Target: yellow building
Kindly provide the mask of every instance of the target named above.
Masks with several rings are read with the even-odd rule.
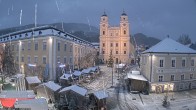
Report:
[[[129,27],[128,17],[126,13],[124,11],[120,17],[120,26],[110,26],[108,20],[109,22],[108,17],[105,12],[101,17],[100,26],[100,56],[103,61],[106,62],[109,58],[111,52],[114,58],[114,62],[117,63],[121,62],[124,63],[129,63],[131,59],[129,58],[134,58],[133,52],[133,46],[130,42],[130,38]]]
[[[64,32],[61,31],[53,27],[49,26],[41,26],[43,27],[38,27],[30,29],[28,29],[16,32],[1,36],[0,39],[0,43],[8,43],[11,45],[11,49],[14,51],[15,61],[17,65],[17,68],[20,73],[25,73],[26,76],[31,75],[37,75],[42,78],[43,76],[50,80],[55,80],[61,75],[56,73],[56,69],[60,66],[64,68],[68,67],[72,69],[79,63],[79,60],[87,54],[94,51],[94,47],[93,46],[90,42],[86,41],[68,33]]]

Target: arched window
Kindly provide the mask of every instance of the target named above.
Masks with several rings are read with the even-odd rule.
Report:
[[[126,34],[126,31],[124,29],[124,34]]]
[[[105,35],[105,31],[103,31],[103,35]]]

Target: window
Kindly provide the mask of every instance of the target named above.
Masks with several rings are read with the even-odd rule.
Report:
[[[105,51],[102,51],[102,54],[105,54]]]
[[[31,41],[29,41],[28,44],[28,50],[31,50]]]
[[[126,34],[126,31],[124,29],[124,34]]]
[[[31,57],[29,55],[27,59],[28,61],[29,64],[31,61]]]
[[[105,43],[103,43],[103,47],[105,47]]]
[[[24,48],[24,43],[22,43],[22,51],[24,51],[25,47]]]
[[[34,63],[38,63],[38,57],[36,55],[34,58]]]
[[[38,42],[35,42],[35,50],[38,50]]]
[[[184,80],[184,75],[181,75],[181,80]]]
[[[60,51],[60,42],[58,42],[57,45],[57,50]]]
[[[74,46],[70,45],[70,52],[72,52],[72,47]]]
[[[116,47],[118,47],[118,43],[116,43]]]
[[[17,55],[16,57],[16,61],[19,61],[19,57]]]
[[[43,60],[43,64],[46,64],[46,57],[43,57],[42,62]]]
[[[175,67],[176,65],[176,60],[173,59],[172,62],[172,67]]]
[[[21,62],[24,62],[24,56],[21,57]]]
[[[103,35],[105,35],[105,31],[103,31]]]
[[[118,54],[118,51],[116,51],[116,54]]]
[[[64,51],[66,51],[67,45],[68,44],[64,44]]]
[[[126,43],[124,43],[124,47],[126,47]]]
[[[66,57],[64,57],[64,62],[66,65]]]
[[[12,44],[12,51],[14,51],[14,44]]]
[[[57,63],[60,63],[60,57],[58,55],[57,59]]]
[[[70,58],[70,64],[72,64],[72,58]]]
[[[111,43],[111,47],[113,47],[113,43]]]
[[[112,36],[113,36],[112,32],[111,35]]]
[[[160,60],[160,67],[163,67],[164,65],[164,60]]]
[[[186,60],[184,58],[182,61],[182,67],[185,67],[186,65]]]
[[[158,78],[159,82],[161,82],[163,81],[163,76],[159,76],[159,80]]]
[[[44,41],[43,44],[43,50],[46,50],[47,46],[47,42]]]
[[[126,54],[126,51],[124,51],[124,54]]]
[[[174,81],[174,75],[171,75],[171,81]]]
[[[193,79],[193,74],[190,74],[190,79]]]
[[[17,45],[17,49],[15,50],[19,51],[19,44],[20,46],[19,42]]]
[[[194,66],[194,59],[191,59],[191,66]]]

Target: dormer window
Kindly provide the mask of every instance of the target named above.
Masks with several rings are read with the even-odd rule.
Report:
[[[15,39],[17,37],[15,34]]]
[[[22,37],[21,33],[19,36],[20,37]]]
[[[61,32],[59,30],[58,34],[61,35]]]
[[[26,32],[25,36],[27,37],[28,35]]]
[[[31,35],[34,35],[34,32],[32,32]]]
[[[12,40],[12,35],[11,38]]]
[[[39,35],[43,34],[42,33],[42,31],[39,31]]]

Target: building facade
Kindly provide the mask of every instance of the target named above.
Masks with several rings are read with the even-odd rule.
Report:
[[[101,57],[102,61],[107,62],[108,58],[109,60],[110,53],[112,54],[114,58],[114,62],[117,63],[121,62],[123,63],[127,63],[129,62],[131,57],[133,58],[133,46],[130,42],[130,38],[129,27],[128,17],[126,13],[124,11],[120,17],[120,26],[110,26],[109,23],[108,17],[105,13],[101,16],[100,27],[100,49],[99,51],[100,55],[100,59]]]
[[[11,33],[0,37],[0,42],[10,44],[12,52],[14,50],[15,62],[20,73],[24,73],[28,76],[29,73],[34,73],[38,74],[39,77],[44,77],[42,76],[48,77],[49,80],[53,80],[57,78],[59,76],[61,76],[56,73],[56,68],[61,65],[61,67],[69,67],[70,69],[74,69],[77,64],[78,66],[79,60],[79,59],[85,56],[85,55],[94,51],[94,48],[90,42],[86,41],[68,33],[62,31],[50,26],[41,26],[43,27],[38,27],[31,29],[24,30],[17,32]]]
[[[142,53],[141,58],[141,63],[140,61],[141,67],[141,73],[148,79],[149,85],[149,89],[152,93],[153,92],[176,91],[185,90],[196,88],[196,63],[195,65],[196,57],[196,51],[189,48],[169,38],[167,38],[162,41],[156,45],[147,50]]]

